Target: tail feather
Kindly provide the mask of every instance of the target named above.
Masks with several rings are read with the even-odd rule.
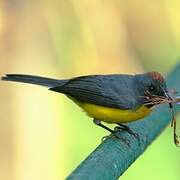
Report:
[[[1,80],[10,81],[20,82],[33,84],[40,85],[51,88],[53,87],[60,86],[67,82],[67,80],[60,80],[54,79],[43,77],[31,75],[17,74],[7,74],[7,75],[1,78]]]

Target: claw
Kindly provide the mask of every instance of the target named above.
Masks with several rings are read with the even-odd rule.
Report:
[[[116,138],[122,141],[129,147],[130,147],[130,140],[125,138],[120,137],[116,134],[115,130],[114,133],[111,134],[111,136]]]
[[[101,142],[102,142],[109,138],[109,137],[113,137],[118,139],[122,141],[129,147],[130,147],[130,140],[123,138],[118,136],[114,130],[114,133],[112,133],[109,135],[102,137]]]
[[[115,132],[124,130],[125,131],[126,131],[130,134],[134,136],[138,141],[140,141],[140,137],[138,133],[135,132],[128,127],[126,126],[127,127],[116,126],[114,129]]]

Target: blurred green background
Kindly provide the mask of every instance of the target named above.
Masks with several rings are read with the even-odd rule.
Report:
[[[144,1],[135,0],[131,1],[115,0],[44,0],[0,0],[0,75],[7,73],[25,73],[63,78],[88,74],[127,73],[139,73],[145,71],[158,71],[166,75],[180,59],[180,0],[158,0]],[[108,134],[104,130],[93,125],[92,120],[85,115],[80,108],[64,96],[36,86],[4,82],[0,82],[0,153],[0,179],[5,180],[55,180],[64,179],[100,142],[102,137]],[[125,180],[139,179],[144,180],[180,180],[180,151],[173,144],[171,128],[169,126],[163,133],[149,148],[128,170],[120,179]]]

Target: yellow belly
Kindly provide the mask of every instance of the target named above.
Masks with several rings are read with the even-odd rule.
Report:
[[[137,120],[142,118],[148,115],[148,114],[153,110],[144,106],[141,106],[140,108],[133,110],[123,110],[114,108],[110,108],[97,105],[86,103],[78,103],[79,106],[83,108],[83,109],[89,116],[102,121],[109,123],[124,123]]]

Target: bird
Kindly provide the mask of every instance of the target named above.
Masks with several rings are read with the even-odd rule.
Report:
[[[123,129],[128,131],[129,133],[134,134],[131,130],[126,124],[135,121],[139,120],[149,115],[156,106],[163,103],[170,103],[172,99],[168,93],[166,82],[164,77],[158,72],[153,71],[139,74],[110,74],[88,75],[75,77],[67,79],[56,79],[32,75],[20,74],[7,74],[0,79],[7,81],[11,81],[34,84],[44,86],[48,88],[49,90],[64,94],[79,106],[80,106],[87,115],[92,118],[94,123],[112,133],[114,133],[115,129],[113,130],[103,123],[117,124],[119,129]]]

